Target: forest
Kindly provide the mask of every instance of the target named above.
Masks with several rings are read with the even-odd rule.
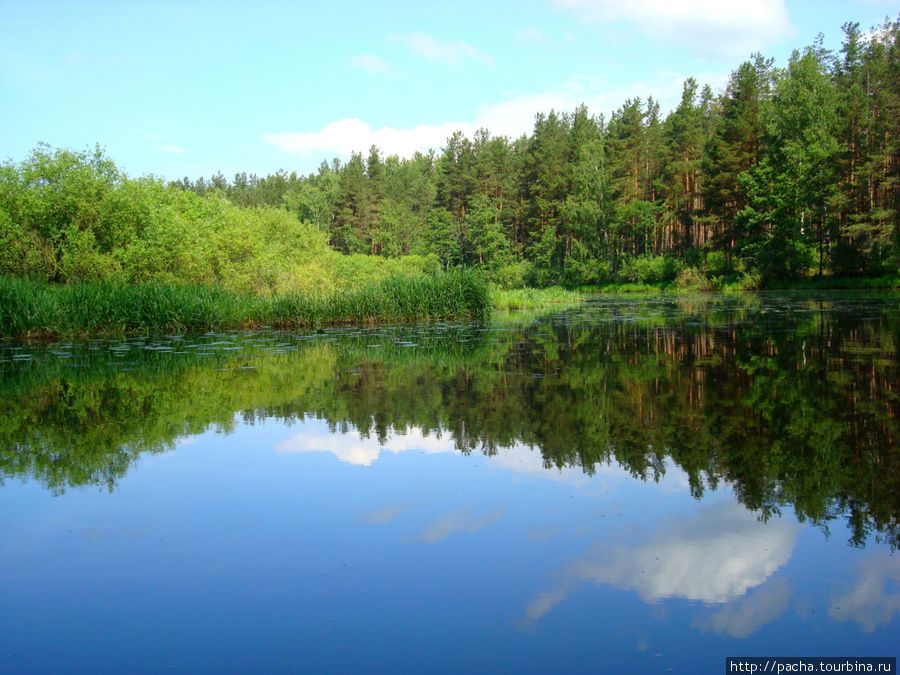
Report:
[[[130,179],[99,148],[83,152],[39,146],[21,164],[9,160],[0,165],[0,275],[60,282],[103,280],[220,283],[240,291],[270,293],[287,290],[332,291],[371,278],[463,268],[479,270],[488,281],[505,288],[557,285],[572,287],[614,283],[670,284],[694,289],[757,288],[807,278],[897,278],[900,267],[900,230],[897,226],[900,170],[900,20],[889,20],[866,33],[855,23],[844,24],[840,52],[825,50],[821,41],[794,53],[784,67],[757,53],[734,69],[722,93],[687,78],[679,105],[664,117],[653,98],[627,100],[607,118],[580,107],[573,112],[538,112],[532,133],[512,140],[481,128],[471,139],[457,131],[440,150],[408,157],[386,156],[375,146],[344,161],[323,162],[316,173],[245,174],[170,181],[150,176]]]

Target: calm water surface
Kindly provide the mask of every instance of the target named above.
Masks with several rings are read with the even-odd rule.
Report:
[[[900,368],[900,312],[897,295],[759,295],[603,300],[556,313],[507,317],[484,325],[435,325],[323,331],[311,334],[231,333],[31,346],[0,345],[0,673],[441,672],[568,672],[722,673],[726,656],[897,656],[900,643]]]

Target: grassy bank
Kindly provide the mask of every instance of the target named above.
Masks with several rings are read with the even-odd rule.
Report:
[[[875,290],[879,289],[890,290],[900,290],[900,275],[888,275],[877,277],[835,277],[823,276],[792,280],[772,281],[765,285],[766,290]]]
[[[495,309],[504,310],[533,309],[557,304],[572,303],[577,303],[585,299],[585,294],[578,291],[568,290],[556,286],[544,288],[525,288],[509,290],[494,289],[491,294],[491,303]]]
[[[483,318],[490,312],[489,290],[481,278],[470,272],[453,272],[425,276],[392,278],[362,286],[352,290],[327,294],[283,293],[270,296],[229,292],[218,287],[151,283],[146,284],[92,283],[60,285],[6,278],[0,279],[0,336],[12,338],[48,338],[69,336],[143,334],[155,332],[184,332],[231,328],[253,328],[266,326],[287,329],[329,325]]]
[[[617,294],[627,294],[631,293],[636,294],[659,293],[674,291],[679,290],[672,282],[648,283],[624,282],[619,283],[610,282],[591,287],[582,287],[581,291],[586,292]]]
[[[848,277],[832,276],[810,277],[794,279],[777,279],[764,281],[757,275],[743,275],[739,277],[724,277],[708,278],[703,274],[690,269],[691,274],[680,275],[678,280],[674,282],[644,283],[608,283],[592,287],[584,287],[579,290],[585,293],[634,294],[694,292],[719,292],[771,290],[900,290],[900,275],[889,275],[877,277]]]

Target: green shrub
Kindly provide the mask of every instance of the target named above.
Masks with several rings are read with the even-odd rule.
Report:
[[[648,255],[630,258],[625,264],[619,274],[622,279],[640,284],[654,284],[674,281],[678,273],[679,267],[677,260],[667,256],[653,256]]]
[[[52,247],[35,232],[29,230],[19,223],[14,222],[5,209],[0,208],[0,276],[6,275],[27,278],[50,278],[56,275],[56,258]]]
[[[699,269],[694,267],[686,267],[681,269],[678,273],[675,283],[678,289],[685,291],[706,291],[713,290],[714,286],[707,277],[706,273]]]
[[[524,260],[518,262],[506,264],[486,274],[488,279],[502,289],[517,289],[524,288],[526,284],[526,280],[532,275],[532,264],[528,261]]]
[[[705,262],[704,267],[707,274],[712,277],[717,277],[722,276],[731,271],[727,261],[725,253],[721,251],[708,251],[705,256]]]

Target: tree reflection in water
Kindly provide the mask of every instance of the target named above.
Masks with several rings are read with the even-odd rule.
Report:
[[[361,435],[357,446],[332,449],[343,460],[365,465],[397,443],[398,434],[417,434],[420,446],[438,435],[451,439],[457,451],[493,455],[500,449],[522,444],[540,452],[545,468],[578,467],[589,475],[612,462],[642,480],[658,480],[672,464],[684,471],[696,498],[728,481],[741,504],[765,520],[789,505],[799,517],[825,528],[837,517],[848,521],[852,544],[862,546],[872,535],[896,548],[900,540],[900,450],[898,444],[900,314],[894,297],[877,295],[763,294],[598,300],[559,314],[520,316],[483,325],[384,327],[308,334],[238,333],[40,347],[7,344],[0,353],[0,477],[33,478],[57,493],[74,486],[103,485],[111,490],[143,453],[171,451],[180,440],[213,427],[224,432],[270,418],[288,421],[313,417],[326,420],[333,431],[354,429]]]

